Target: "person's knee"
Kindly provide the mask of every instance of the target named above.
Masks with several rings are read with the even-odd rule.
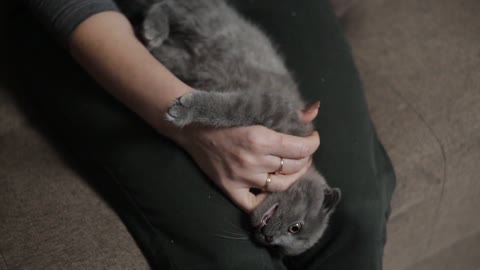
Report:
[[[278,264],[265,248],[257,246],[248,240],[233,240],[222,243],[211,243],[210,246],[202,250],[196,250],[194,255],[186,261],[186,254],[178,254],[170,257],[172,265],[179,269],[186,269],[225,270],[249,269],[250,270],[271,270],[276,269],[274,264]]]
[[[343,242],[347,244],[352,248],[358,252],[373,258],[378,257],[377,255],[381,254],[384,246],[386,219],[386,207],[381,199],[370,199],[363,202],[353,203],[349,204],[348,202],[343,205],[336,214],[338,215],[335,223],[331,226],[337,226],[336,230],[339,237],[343,238]]]
[[[377,243],[378,242],[383,243],[386,224],[390,207],[391,190],[388,188],[390,184],[391,176],[386,174],[377,174],[378,179],[374,181],[369,181],[369,188],[357,189],[356,190],[350,189],[346,191],[340,204],[336,211],[334,220],[340,228],[340,231],[347,233],[352,237],[358,240]]]

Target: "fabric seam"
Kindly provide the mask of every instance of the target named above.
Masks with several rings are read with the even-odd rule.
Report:
[[[6,270],[9,270],[8,265],[7,265],[2,252],[0,250],[0,258],[2,263],[5,267]]]
[[[150,244],[159,240],[161,244],[164,248],[165,253],[168,258],[170,265],[173,269],[177,269],[174,264],[172,259],[168,251],[163,242],[158,236],[158,231],[140,209],[136,201],[127,191],[110,169],[105,166],[102,166],[106,173],[111,177],[114,182],[120,189],[126,198],[126,199],[134,209],[141,217],[147,224],[155,235],[154,239],[150,241],[149,245],[154,253],[152,254],[157,254],[158,248],[154,245]]]

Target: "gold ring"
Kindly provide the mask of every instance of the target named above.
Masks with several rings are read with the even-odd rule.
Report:
[[[267,173],[267,178],[263,189],[266,190],[267,190],[269,185],[271,182],[271,175],[272,175],[271,173]]]
[[[284,164],[284,160],[281,156],[280,163],[280,165],[276,172],[274,173],[276,174],[280,174],[282,172]]]

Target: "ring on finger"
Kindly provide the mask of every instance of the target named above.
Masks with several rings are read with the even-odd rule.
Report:
[[[272,180],[271,176],[273,175],[271,173],[267,173],[267,176],[265,184],[263,188],[263,190],[267,191],[270,184]]]
[[[279,168],[275,171],[275,174],[280,174],[282,172],[284,164],[284,161],[283,157],[280,157],[280,164]]]

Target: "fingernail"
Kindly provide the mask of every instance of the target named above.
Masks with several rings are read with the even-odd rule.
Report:
[[[312,112],[318,109],[319,109],[320,105],[320,101],[317,101],[313,103],[309,106],[308,112]]]

